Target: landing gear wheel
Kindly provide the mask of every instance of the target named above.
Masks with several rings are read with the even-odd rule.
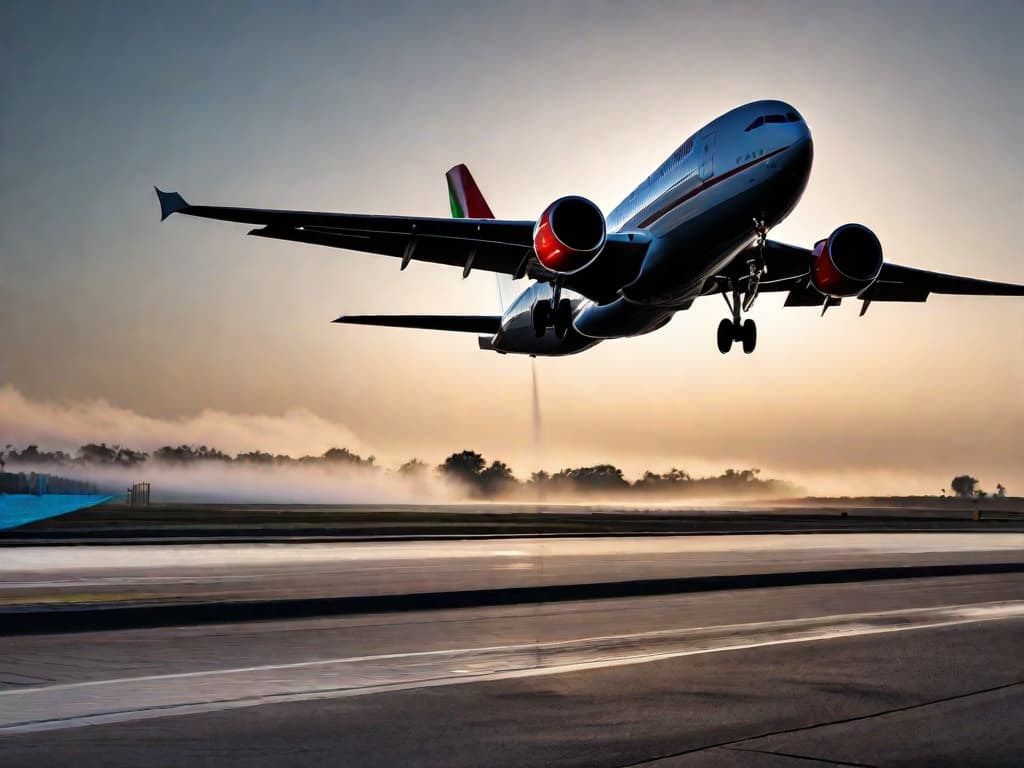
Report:
[[[723,319],[718,326],[717,337],[718,350],[723,354],[727,354],[731,349],[734,339],[734,335],[735,331],[733,322],[729,319]]]
[[[538,339],[544,336],[548,327],[551,313],[551,307],[548,301],[544,300],[535,302],[532,312],[532,318],[535,335]]]
[[[553,319],[553,323],[556,337],[560,340],[565,338],[571,325],[572,319],[572,312],[570,300],[566,298],[562,298],[559,302]]]
[[[753,319],[748,319],[742,324],[741,335],[741,339],[744,353],[749,354],[753,352],[756,346],[757,334],[756,324]]]

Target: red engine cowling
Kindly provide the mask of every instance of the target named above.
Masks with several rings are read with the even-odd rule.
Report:
[[[881,244],[873,232],[865,226],[857,224],[847,224],[838,228],[826,239],[818,242],[814,248],[810,272],[811,282],[818,291],[831,297],[847,297],[859,295],[877,279],[883,264],[883,256]]]
[[[535,252],[540,263],[549,270],[564,274],[576,272],[590,264],[599,254],[606,242],[606,225],[604,216],[594,203],[582,197],[569,196],[560,198],[549,205],[541,215],[535,225],[533,239]]]

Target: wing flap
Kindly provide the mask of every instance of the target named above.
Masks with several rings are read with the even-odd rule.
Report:
[[[408,254],[412,260],[463,267],[472,259],[471,268],[502,273],[513,274],[530,251],[522,246],[499,243],[427,236],[417,236]],[[250,235],[404,258],[410,246],[411,236],[387,232],[377,233],[333,230],[303,229],[265,227],[249,231]]]
[[[360,315],[348,316],[342,315],[332,322],[351,324],[447,331],[481,334],[496,334],[500,328],[501,318],[497,316],[459,315]]]

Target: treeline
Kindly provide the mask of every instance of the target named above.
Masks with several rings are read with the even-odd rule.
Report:
[[[82,446],[72,455],[60,450],[54,451],[41,450],[35,445],[30,445],[21,450],[9,445],[0,454],[0,469],[5,461],[13,466],[18,464],[38,466],[126,468],[142,466],[151,460],[163,465],[180,465],[211,461],[229,463],[265,465],[312,464],[335,464],[374,467],[375,456],[364,458],[344,448],[331,448],[320,456],[305,456],[297,458],[282,454],[275,455],[258,451],[242,453],[232,456],[215,448],[199,445],[163,446],[149,453],[115,445],[89,443]]]
[[[745,497],[780,497],[797,495],[801,490],[785,481],[762,478],[758,469],[727,469],[720,476],[695,477],[677,467],[663,473],[647,471],[635,480],[627,479],[620,468],[607,464],[562,469],[554,473],[539,471],[524,479],[517,478],[508,464],[499,460],[487,461],[479,452],[465,450],[449,456],[436,468],[415,458],[394,470],[405,479],[427,479],[433,474],[464,487],[470,495],[481,498],[553,498],[588,494],[596,496],[641,495],[653,497],[706,496]],[[295,457],[258,451],[240,453],[234,456],[204,445],[163,446],[149,453],[115,445],[89,443],[81,446],[73,455],[62,451],[45,451],[32,444],[20,450],[9,444],[0,455],[0,470],[5,463],[13,469],[19,466],[92,469],[196,466],[215,464],[271,468],[284,467],[356,468],[376,472],[390,471],[377,464],[375,456],[364,457],[345,448],[332,448],[318,456]]]

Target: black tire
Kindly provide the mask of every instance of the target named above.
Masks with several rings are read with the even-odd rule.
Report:
[[[567,334],[572,322],[572,311],[571,304],[569,299],[560,299],[554,319],[554,328],[556,336],[559,340],[564,339]]]
[[[731,349],[734,338],[734,323],[729,319],[723,319],[718,326],[717,337],[718,350],[723,354],[727,354]]]
[[[567,326],[571,324],[572,316],[572,309],[570,300],[567,297],[560,300],[558,307],[558,312],[559,316]]]
[[[545,334],[549,323],[550,315],[550,305],[548,301],[540,300],[535,303],[532,314],[533,324],[536,338],[542,338]]]
[[[753,319],[747,319],[742,326],[742,338],[743,350],[745,354],[749,354],[753,352],[756,346],[757,336],[756,324]]]

